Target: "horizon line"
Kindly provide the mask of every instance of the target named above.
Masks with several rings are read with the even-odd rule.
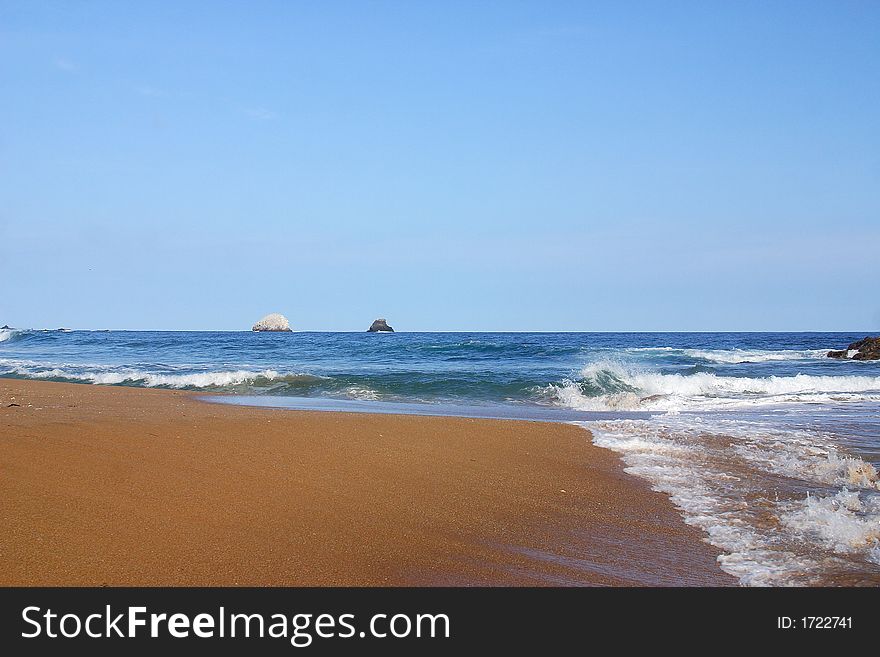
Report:
[[[675,329],[651,330],[566,330],[544,329],[510,330],[451,330],[447,329],[431,330],[394,330],[389,333],[398,333],[417,334],[424,333],[439,334],[470,333],[547,334],[562,334],[643,333],[718,333],[725,334],[748,333],[863,333],[869,334],[880,332],[880,328],[876,329],[842,330],[838,329],[764,330],[753,329],[743,330]],[[250,329],[164,329],[142,328],[78,328],[62,327],[54,328],[14,327],[10,326],[7,330],[24,331],[59,332],[151,332],[174,333],[350,333],[355,334],[372,332],[367,330],[293,329],[289,331],[254,331]]]

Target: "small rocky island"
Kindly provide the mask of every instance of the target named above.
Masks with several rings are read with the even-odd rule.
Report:
[[[273,313],[264,317],[252,326],[252,330],[256,332],[291,332],[292,330],[286,317],[278,313]]]
[[[374,321],[369,328],[367,332],[394,332],[394,329],[388,325],[386,319],[380,318]]]
[[[876,337],[867,337],[851,344],[844,350],[832,350],[827,353],[827,357],[832,358],[858,360],[880,360],[880,336]]]

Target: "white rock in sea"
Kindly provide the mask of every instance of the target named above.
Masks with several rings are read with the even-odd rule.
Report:
[[[264,317],[253,325],[252,330],[259,332],[290,332],[291,330],[288,319],[284,316],[278,313],[273,313]]]

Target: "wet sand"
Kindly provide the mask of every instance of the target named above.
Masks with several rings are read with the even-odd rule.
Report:
[[[621,462],[612,452],[593,446],[585,429],[565,424],[475,419],[296,411],[208,404],[185,392],[0,379],[0,585],[250,585],[254,586],[401,585],[735,585],[717,566],[715,549],[703,542],[701,532],[684,524],[668,499],[622,471]]]

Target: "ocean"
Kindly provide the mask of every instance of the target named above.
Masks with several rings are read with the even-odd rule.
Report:
[[[866,336],[862,333],[325,333],[55,331],[1,329],[0,334],[0,376],[81,383],[183,389],[201,392],[208,401],[333,410],[439,414],[572,422],[589,429],[596,444],[621,454],[628,471],[671,497],[685,521],[704,530],[708,541],[721,550],[720,567],[746,585],[880,585],[880,362],[829,360],[824,354]]]

